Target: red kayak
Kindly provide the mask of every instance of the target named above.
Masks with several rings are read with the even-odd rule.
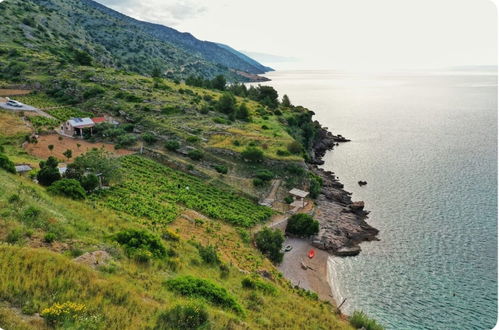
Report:
[[[308,256],[310,259],[314,257],[315,255],[315,251],[312,249],[311,249],[308,254]]]

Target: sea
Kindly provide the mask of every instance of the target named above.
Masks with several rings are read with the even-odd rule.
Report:
[[[378,73],[352,73],[337,71],[278,71],[266,74],[273,81],[264,83],[273,86],[282,95],[287,94],[294,105],[302,105],[315,112],[314,118],[336,134],[341,134],[353,141],[341,144],[326,154],[324,168],[334,172],[352,195],[354,201],[362,200],[370,212],[368,222],[380,231],[378,241],[361,244],[362,250],[360,256],[343,258],[331,257],[328,264],[330,281],[335,300],[339,303],[346,299],[341,311],[348,314],[360,309],[389,329],[491,329],[496,325],[498,309],[497,214],[498,119],[497,70],[468,68],[461,70],[445,70]],[[359,187],[358,180],[365,180],[369,184]]]

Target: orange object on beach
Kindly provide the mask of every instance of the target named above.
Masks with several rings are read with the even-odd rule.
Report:
[[[315,255],[315,251],[312,249],[311,249],[308,254],[309,259],[310,258],[313,258]]]

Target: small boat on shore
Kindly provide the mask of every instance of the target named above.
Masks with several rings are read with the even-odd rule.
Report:
[[[315,252],[312,248],[308,253],[308,257],[311,259],[315,256]]]

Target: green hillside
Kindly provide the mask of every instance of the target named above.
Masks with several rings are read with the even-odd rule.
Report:
[[[230,71],[201,58],[145,35],[85,1],[27,1],[9,0],[0,4],[0,61],[0,94],[38,108],[39,112],[0,110],[0,313],[0,327],[7,329],[310,329],[351,329],[351,325],[328,302],[320,301],[316,294],[293,286],[253,243],[253,234],[267,221],[289,207],[283,200],[290,187],[301,187],[317,193],[321,183],[306,166],[320,132],[320,125],[312,121],[313,112],[282,99],[272,87],[227,84],[226,77],[212,75]],[[64,136],[57,131],[67,119],[81,117],[105,117],[105,122],[85,131],[82,140]],[[197,63],[180,73],[188,78],[183,82],[160,76],[151,77],[148,72],[161,62],[173,71],[190,60]],[[278,191],[281,209],[257,205],[271,191],[273,179],[282,183]],[[34,170],[23,176],[11,173],[13,164],[29,164]],[[59,176],[58,162],[65,163],[68,169],[63,177]],[[149,54],[157,51],[170,60],[156,60]],[[124,49],[130,45],[141,48],[134,53]],[[137,35],[146,48],[132,42]]]
[[[2,27],[0,42],[4,44],[18,44],[35,51],[47,51],[63,62],[74,53],[81,52],[90,54],[94,60],[105,66],[151,75],[156,71],[171,78],[182,78],[194,74],[211,77],[221,73],[234,80],[245,80],[242,76],[235,75],[232,70],[254,73],[262,73],[271,70],[254,61],[245,59],[212,43],[200,41],[188,34],[184,34],[170,28],[138,21],[120,14],[92,1],[32,0],[28,1],[13,0],[2,3],[2,16],[0,20]]]

